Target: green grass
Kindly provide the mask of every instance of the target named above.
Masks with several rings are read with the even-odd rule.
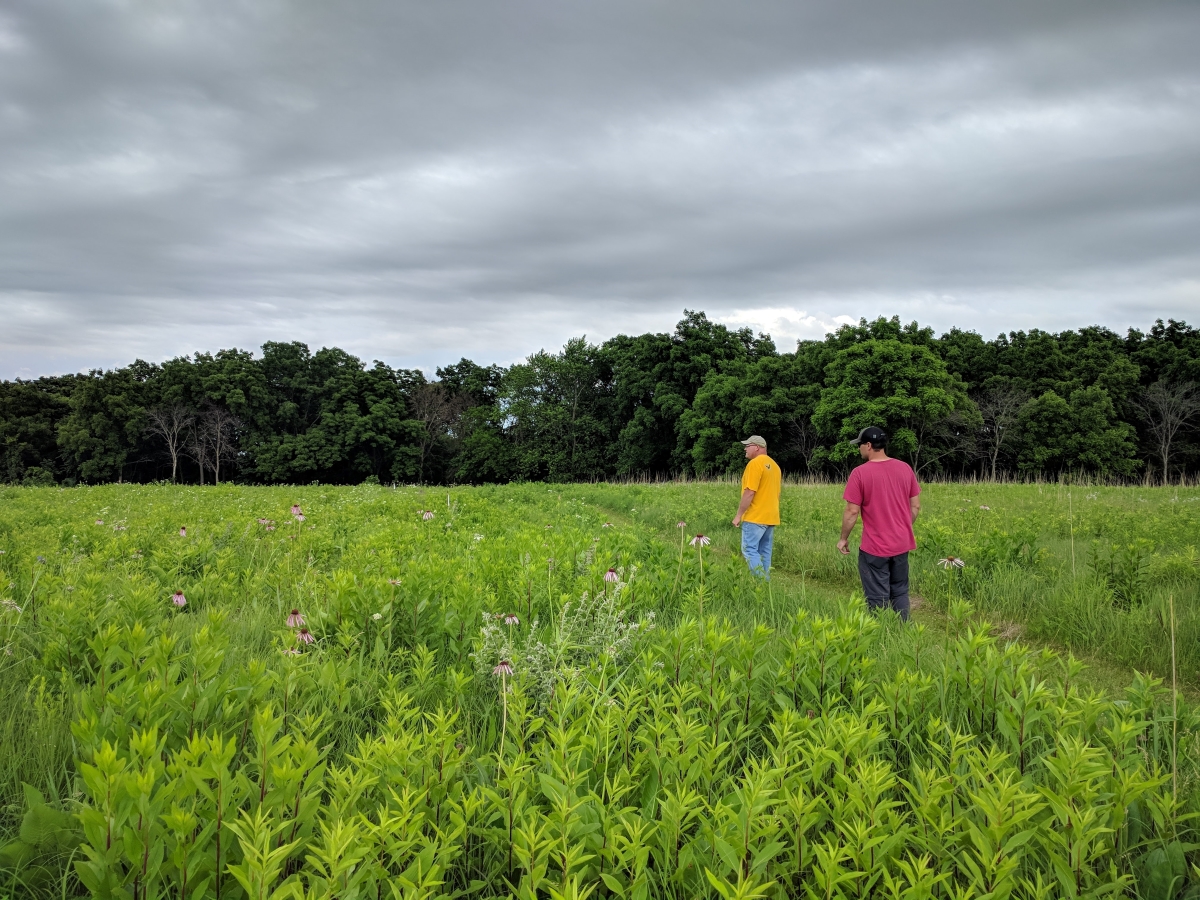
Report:
[[[1035,877],[1062,852],[1050,805],[1057,800],[1112,810],[1115,831],[1086,836],[1098,854],[1092,886],[1154,897],[1191,835],[1187,810],[1200,809],[1200,723],[1188,701],[1200,683],[1200,571],[1193,545],[1200,503],[1188,490],[951,484],[926,486],[912,586],[925,601],[911,625],[863,618],[853,558],[838,555],[839,487],[787,485],[771,584],[750,577],[737,553],[734,483],[417,489],[116,486],[70,489],[0,489],[0,641],[0,894],[55,896],[137,890],[174,890],[190,864],[200,897],[216,896],[214,834],[223,835],[222,896],[237,897],[257,840],[282,841],[276,825],[299,834],[271,885],[316,896],[353,896],[329,879],[354,846],[381,852],[401,838],[378,823],[382,812],[423,823],[392,860],[350,866],[373,886],[437,870],[448,886],[412,886],[411,896],[570,896],[573,889],[636,897],[639,852],[650,896],[784,896],[863,863],[787,859],[785,798],[807,791],[822,812],[812,827],[831,854],[854,854],[852,785],[874,771],[881,779],[879,816],[861,827],[892,842],[864,875],[845,876],[846,896],[877,894],[889,882],[901,896],[929,896],[905,867],[928,855],[938,897],[973,884],[971,822],[982,823],[981,796],[1008,777],[1036,823],[1020,865],[1003,876],[1014,896],[1042,896]],[[945,845],[930,841],[923,796],[906,782],[923,766],[956,784]],[[687,866],[634,839],[642,827],[662,837],[681,791],[700,803],[686,828]],[[528,835],[524,868],[494,824],[507,796],[523,797]],[[192,744],[207,734],[230,741],[228,824],[207,793],[223,783],[218,752]],[[1168,693],[1134,670],[1171,682],[1169,599],[1175,604],[1176,670],[1185,696],[1177,719]],[[753,831],[761,866],[729,862],[738,820]],[[846,748],[829,777],[815,775],[816,734]],[[490,670],[508,656],[517,670],[506,710]],[[665,768],[655,748],[668,737],[698,768]],[[319,642],[299,647],[285,617],[300,608]],[[126,831],[117,851],[97,851],[101,823],[119,820]],[[1112,806],[1113,773],[1140,785],[1142,799]],[[170,830],[188,808],[200,817],[191,851]],[[1056,773],[1071,739],[1086,749],[1066,783]],[[133,861],[142,845],[163,857],[143,879]],[[701,573],[699,552],[680,541],[701,531],[711,537]],[[1021,708],[1034,717],[1024,738],[1006,722]],[[959,763],[948,764],[944,741],[968,740]],[[137,732],[151,727],[162,747],[139,750]],[[104,766],[121,802],[105,808]],[[949,553],[968,563],[955,573],[936,566]],[[1112,729],[1127,720],[1133,756]],[[482,614],[517,614],[519,625],[502,625]],[[597,859],[625,868],[603,881]],[[168,599],[177,588],[188,598],[182,611]]]

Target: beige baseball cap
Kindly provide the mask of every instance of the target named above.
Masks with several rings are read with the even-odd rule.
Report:
[[[744,445],[757,445],[765,449],[768,447],[765,439],[758,435],[752,435],[747,439],[740,442]]]

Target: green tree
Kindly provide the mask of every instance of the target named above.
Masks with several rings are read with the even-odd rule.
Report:
[[[920,467],[925,456],[941,453],[956,428],[962,432],[978,425],[978,414],[961,380],[951,374],[938,356],[928,347],[892,339],[870,339],[841,350],[826,368],[825,387],[811,419],[820,433],[836,442],[821,454],[832,463],[844,465],[858,458],[857,450],[850,442],[864,426],[877,425],[890,433],[890,452]]]
[[[1021,410],[1018,421],[1020,432],[1019,469],[1026,474],[1055,474],[1067,471],[1085,471],[1102,475],[1131,476],[1139,467],[1134,429],[1128,423],[1118,420],[1111,398],[1103,388],[1093,386],[1074,391],[1068,401],[1053,391],[1047,391],[1027,403]]]

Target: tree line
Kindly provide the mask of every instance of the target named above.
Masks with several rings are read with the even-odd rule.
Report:
[[[773,457],[791,474],[841,475],[858,457],[849,441],[863,425],[879,424],[892,434],[892,453],[911,462],[921,476],[1046,477],[1083,473],[1104,478],[1168,480],[1196,472],[1200,461],[1200,331],[1173,320],[1122,336],[1101,326],[1061,332],[1017,331],[988,340],[957,327],[937,337],[931,328],[884,318],[845,326],[821,340],[800,341],[793,352],[779,352],[769,336],[711,322],[703,312],[686,311],[673,332],[615,337],[598,345],[575,337],[556,353],[543,350],[512,366],[481,365],[467,359],[437,369],[432,381],[418,370],[368,364],[335,347],[312,351],[301,342],[263,344],[260,355],[236,349],[79,374],[0,382],[0,481],[19,484],[65,484],[134,481],[285,483],[578,481],[619,477],[706,476],[741,468],[740,438],[754,432],[767,437]]]

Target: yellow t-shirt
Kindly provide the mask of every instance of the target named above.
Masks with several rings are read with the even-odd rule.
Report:
[[[742,488],[755,491],[754,497],[749,508],[743,517],[743,521],[763,525],[780,525],[779,503],[781,488],[781,472],[777,463],[764,453],[750,460],[743,471]]]

